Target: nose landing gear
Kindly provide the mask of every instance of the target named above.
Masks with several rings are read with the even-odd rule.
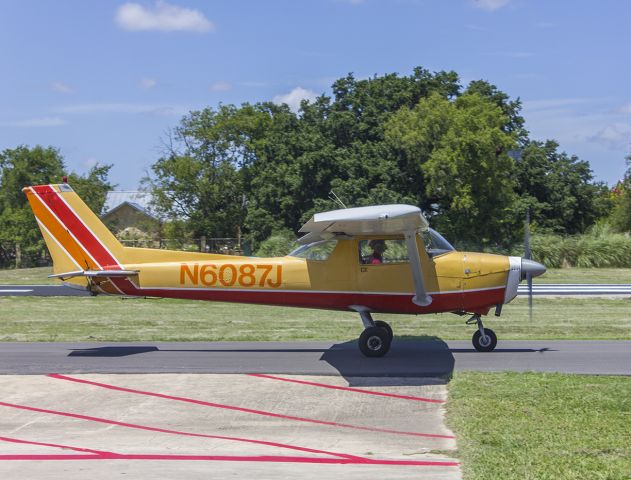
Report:
[[[475,324],[478,328],[472,337],[472,344],[475,349],[480,352],[490,352],[494,350],[497,344],[497,337],[493,330],[484,327],[481,318],[480,314],[474,314],[471,318],[466,321],[467,325]]]

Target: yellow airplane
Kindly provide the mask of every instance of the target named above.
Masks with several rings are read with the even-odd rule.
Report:
[[[481,318],[494,307],[498,317],[503,306],[514,298],[521,279],[544,274],[544,265],[525,258],[456,251],[440,234],[430,228],[419,208],[408,205],[387,205],[344,209],[315,214],[301,229],[300,247],[284,257],[265,258],[124,247],[66,182],[62,184],[31,186],[24,189],[53,260],[53,276],[72,286],[87,289],[94,294],[159,297],[262,304],[352,311],[359,312],[364,328],[359,340],[359,348],[364,355],[371,357],[383,356],[389,351],[392,338],[392,329],[386,322],[373,320],[372,313],[422,314],[444,312],[472,315],[466,323],[478,326],[471,341],[477,351],[493,351],[498,340],[492,329],[484,328]]]

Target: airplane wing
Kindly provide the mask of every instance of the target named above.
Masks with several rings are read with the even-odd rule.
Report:
[[[343,236],[368,235],[382,235],[403,234],[405,238],[416,294],[412,300],[416,305],[427,306],[432,302],[432,298],[427,293],[424,283],[422,268],[418,250],[417,233],[428,229],[429,225],[419,208],[411,205],[394,204],[388,205],[362,207],[337,210],[315,214],[309,221],[302,226],[300,232],[306,234],[297,241],[302,244]]]
[[[427,221],[419,208],[411,205],[394,204],[388,205],[362,207],[337,210],[315,214],[311,219],[302,226],[299,232],[308,234],[298,239],[299,243],[303,244],[326,239],[341,235],[351,236],[358,235],[386,235],[399,234],[410,231],[414,232],[427,230],[429,226]]]

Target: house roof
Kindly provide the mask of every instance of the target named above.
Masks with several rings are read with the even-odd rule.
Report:
[[[107,194],[102,216],[104,216],[116,210],[125,204],[127,204],[139,211],[153,218],[158,219],[159,217],[153,210],[151,206],[152,196],[149,192],[139,191],[110,191]]]

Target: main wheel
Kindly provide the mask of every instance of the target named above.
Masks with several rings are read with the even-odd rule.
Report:
[[[380,357],[385,355],[389,351],[391,340],[386,329],[376,326],[374,327],[370,327],[364,330],[360,336],[358,342],[360,351],[367,357]]]
[[[376,327],[382,328],[383,329],[387,332],[391,342],[393,338],[393,331],[391,327],[387,322],[379,320],[378,320],[374,322]]]
[[[494,350],[497,344],[497,337],[493,330],[484,327],[485,337],[482,336],[480,331],[478,330],[473,334],[472,341],[474,347],[477,351],[482,352],[490,352]]]

